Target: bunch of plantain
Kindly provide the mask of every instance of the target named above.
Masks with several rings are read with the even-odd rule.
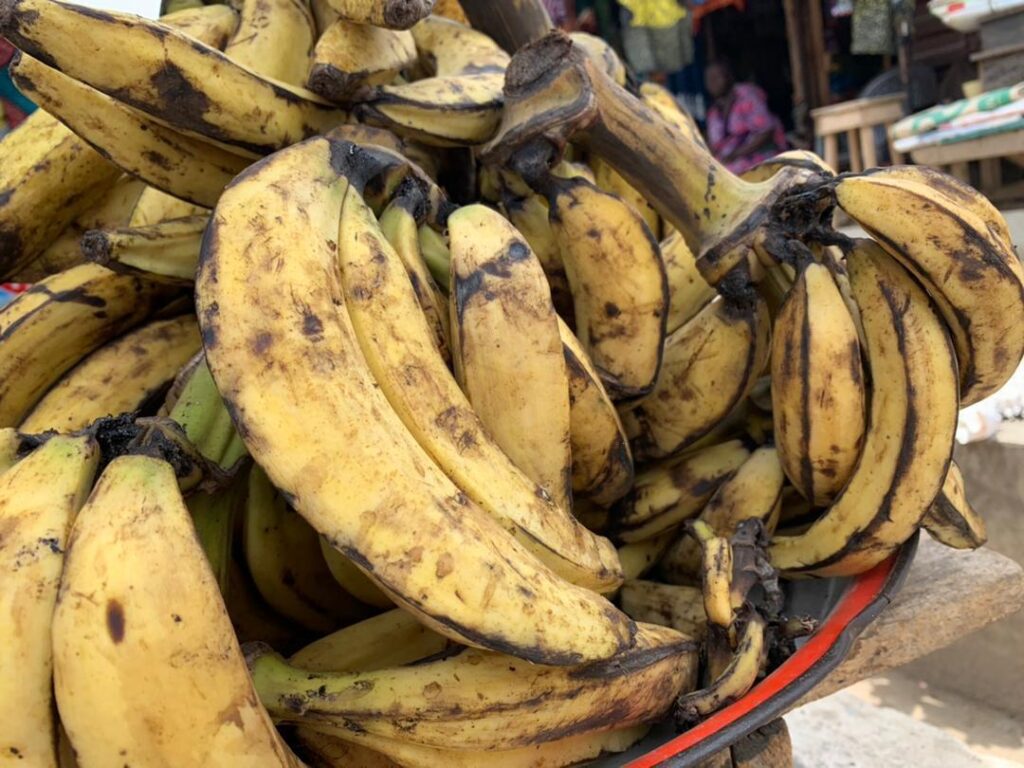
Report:
[[[636,86],[612,48],[593,37],[552,32],[513,52],[501,48],[541,16],[506,0],[486,25],[478,3],[420,0],[244,0],[177,11],[155,21],[49,0],[0,0],[0,32],[21,50],[11,74],[40,110],[0,143],[0,277],[34,283],[0,312],[0,708],[0,763],[46,766],[565,766],[645,746],[650,726],[669,719],[682,731],[747,694],[815,622],[785,613],[790,579],[860,575],[893,556],[922,529],[950,548],[976,549],[987,537],[952,455],[958,409],[998,391],[1024,357],[1024,273],[1001,214],[976,190],[928,168],[894,167],[838,176],[811,152],[784,153],[739,179],[712,158],[691,117],[659,85]],[[852,240],[830,226],[838,206],[868,234]]]

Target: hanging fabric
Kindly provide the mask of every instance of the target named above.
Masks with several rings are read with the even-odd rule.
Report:
[[[895,36],[892,11],[890,0],[855,0],[852,21],[851,53],[858,54],[892,55],[896,53]]]

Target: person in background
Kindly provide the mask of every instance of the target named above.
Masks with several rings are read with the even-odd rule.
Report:
[[[786,149],[787,144],[782,123],[768,108],[764,90],[751,83],[736,83],[731,68],[724,62],[713,62],[705,70],[705,87],[713,102],[707,114],[707,135],[709,147],[716,158],[734,173],[740,174]]]

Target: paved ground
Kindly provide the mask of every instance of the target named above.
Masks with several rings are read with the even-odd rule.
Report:
[[[896,673],[861,682],[822,701],[813,703],[787,716],[799,768],[900,768],[904,766],[916,768],[1017,768],[1024,765],[1024,723],[986,705]]]

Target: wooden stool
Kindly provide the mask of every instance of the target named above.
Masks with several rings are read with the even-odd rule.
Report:
[[[885,126],[891,162],[896,165],[902,162],[901,156],[895,152],[888,130],[889,126],[903,116],[904,94],[899,93],[880,97],[857,99],[813,110],[809,113],[814,121],[815,135],[822,138],[824,145],[824,161],[835,170],[839,172],[839,134],[846,132],[849,148],[850,171],[856,172],[878,165],[874,132],[876,126]]]

